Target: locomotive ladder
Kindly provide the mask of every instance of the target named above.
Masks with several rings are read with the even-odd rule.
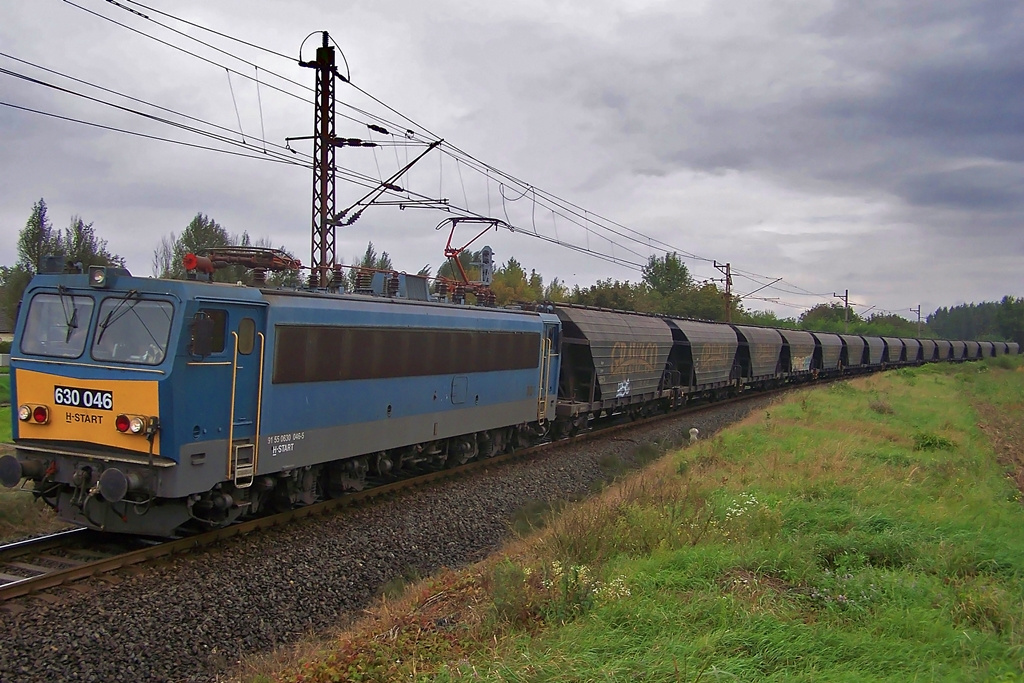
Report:
[[[255,433],[251,443],[234,443],[235,406],[237,383],[238,355],[238,334],[232,331],[235,347],[234,351],[229,434],[229,475],[237,488],[248,488],[254,482],[258,459],[262,406],[262,393],[265,344],[265,335],[261,332],[257,333],[260,343],[259,366],[259,371],[257,383]]]

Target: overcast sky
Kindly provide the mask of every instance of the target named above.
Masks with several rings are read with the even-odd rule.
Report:
[[[501,263],[511,256],[544,275],[584,286],[605,278],[638,280],[640,273],[628,265],[673,248],[783,282],[758,294],[781,302],[746,301],[746,306],[792,316],[824,299],[800,294],[850,291],[851,301],[908,316],[917,303],[926,314],[938,307],[1024,294],[1020,275],[1024,250],[1024,3],[1006,0],[818,2],[520,0],[515,3],[399,0],[368,3],[158,0],[121,4],[238,56],[235,60],[103,0],[6,0],[0,14],[0,68],[177,121],[186,120],[29,66],[17,58],[222,127],[221,134],[254,146],[246,151],[0,72],[0,101],[98,124],[263,156],[261,137],[275,145],[312,132],[312,93],[273,74],[311,86],[314,72],[296,65],[300,45],[310,32],[327,30],[343,52],[353,83],[412,122],[339,83],[338,136],[407,142],[367,131],[371,114],[414,130],[419,140],[437,137],[532,188],[526,192],[434,150],[398,182],[403,188],[517,225],[517,232],[491,231],[473,246],[491,245]],[[15,240],[39,197],[45,198],[55,228],[80,214],[136,274],[151,275],[153,251],[162,236],[179,232],[201,211],[234,232],[268,239],[310,262],[310,168],[234,156],[133,136],[0,106],[0,264],[16,262]],[[403,271],[441,265],[448,230],[435,230],[445,213],[380,204],[337,233],[337,257],[351,263],[371,239]],[[338,150],[338,165],[373,178],[387,177],[423,148],[404,145]],[[156,9],[293,57],[284,59],[173,21]],[[338,208],[355,203],[368,190],[338,178]],[[110,22],[104,16],[211,59],[213,65]],[[707,260],[686,260],[696,279],[719,276]],[[736,277],[735,290],[742,295],[770,280]],[[577,208],[581,220],[542,201],[552,195]],[[559,240],[621,261],[617,264],[550,243]],[[312,150],[310,141],[295,141],[295,162]],[[308,39],[302,57],[311,60],[320,35]],[[466,243],[476,232],[462,225],[454,239]]]

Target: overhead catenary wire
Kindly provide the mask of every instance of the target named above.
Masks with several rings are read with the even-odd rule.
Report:
[[[466,186],[461,176],[462,165],[483,175],[488,186],[492,173],[505,181],[498,185],[531,192],[533,201],[531,215],[534,216],[538,204],[552,212],[552,227],[556,235],[552,242],[585,253],[594,254],[593,250],[557,238],[557,217],[582,228],[588,240],[591,233],[598,234],[607,241],[613,253],[605,256],[610,262],[642,268],[648,264],[628,261],[614,257],[615,246],[643,259],[643,255],[617,240],[643,245],[649,250],[655,245],[694,261],[712,263],[713,259],[685,250],[595,213],[584,210],[577,205],[533,186],[480,160],[451,143],[444,142],[439,149],[456,160],[461,183]],[[205,41],[200,40],[119,3],[109,3],[195,42],[251,65],[257,70],[256,78],[236,71],[207,58],[76,4],[70,0],[62,0],[70,5],[211,64],[219,66],[244,78],[255,81],[259,89],[258,68],[264,68],[265,72],[310,92],[312,88],[234,55]],[[424,145],[441,139],[413,119],[387,104],[350,80],[342,79],[347,84],[400,119],[409,123],[411,127],[399,126],[387,117],[382,117],[344,102],[343,106],[367,118],[397,129],[404,128],[402,134]],[[123,0],[129,4],[280,58],[292,61],[288,55],[154,8],[135,0]],[[764,287],[791,295],[822,298],[826,295],[813,292],[782,278],[776,278],[737,268],[734,272],[764,286],[760,280],[773,280]],[[275,90],[308,103],[308,99],[280,87],[267,85]],[[369,125],[353,117],[342,114],[344,118],[363,125]],[[467,210],[458,213],[468,213],[468,195],[462,189]],[[407,196],[416,195],[427,200],[425,195],[410,192],[405,186]],[[517,230],[527,235],[530,231]],[[439,194],[443,194],[443,182]],[[536,230],[535,216],[532,221]]]
[[[0,66],[0,73],[34,84],[100,104],[156,122],[174,127],[203,136],[231,145],[251,149],[257,149],[248,144],[218,133],[204,130],[199,128],[125,106],[98,98],[4,68]],[[278,157],[285,162],[298,165],[304,165],[282,154],[270,153],[269,157]]]
[[[15,56],[1,51],[0,56],[26,65],[45,72],[100,91],[180,117],[187,120],[202,124],[227,133],[235,133],[232,129],[220,125],[140,98],[135,97],[119,91],[96,84]],[[261,139],[260,142],[284,151],[288,151],[287,147]]]
[[[175,20],[185,24],[208,32],[223,38],[227,39],[290,61],[293,57],[236,37],[223,33],[202,25],[182,18],[144,4],[135,0],[124,0],[130,4],[141,7],[147,11],[161,15]]]
[[[254,78],[208,58],[147,33],[77,4],[71,0],[62,0],[67,4],[105,20],[201,60],[207,63],[227,70],[249,80]],[[523,187],[525,191],[529,189],[529,185],[515,177],[483,162],[453,145],[447,145],[465,160],[469,160],[475,165],[479,165],[506,178],[507,180]],[[441,139],[412,119],[393,108],[355,84],[351,83],[350,79],[341,79],[346,83],[350,85],[370,99],[421,130],[426,131],[435,141]],[[541,193],[545,198],[554,200],[554,206],[564,210],[556,212],[564,218],[579,225],[584,226],[572,217],[566,215],[564,208],[568,206],[579,210],[583,209],[547,193]],[[149,17],[139,15],[145,19],[196,42],[222,53],[229,54],[223,50],[156,21]],[[675,249],[676,253],[681,253],[690,258],[709,262],[713,260],[701,257],[686,251]],[[310,101],[289,91],[273,86],[269,86],[285,94],[302,100],[308,103]],[[594,221],[595,226],[624,238],[626,236],[617,231]],[[309,87],[265,69],[269,73],[273,74],[292,84],[298,85],[304,89],[311,90]],[[606,238],[610,245],[617,246],[638,255],[635,251],[631,250],[609,238]],[[420,137],[414,130],[407,128],[404,133],[410,137]],[[395,123],[379,117],[372,117],[391,126],[397,127]],[[255,66],[252,62],[230,55],[247,64]],[[603,221],[609,221],[598,214],[591,214]],[[344,118],[362,123],[352,117],[342,115]],[[639,232],[620,226],[631,232],[643,236]],[[673,246],[658,240],[658,242],[670,248]],[[354,108],[353,109],[369,116],[374,116]],[[629,237],[632,241],[642,242],[636,238]],[[563,247],[568,243],[559,242]],[[569,213],[579,213],[570,211]]]
[[[284,159],[276,159],[259,154],[248,154],[241,152],[183,141],[139,132],[66,116],[4,101],[0,101],[0,106],[3,106],[52,118],[106,130],[158,141],[166,142],[191,148],[199,149],[259,160],[295,165],[295,162]]]
[[[0,67],[0,73],[14,77],[27,82],[110,107],[163,124],[177,128],[231,145],[256,150],[260,149],[243,140],[239,141],[227,136],[199,128],[98,98],[30,76]],[[2,56],[97,89],[112,94],[149,106],[234,135],[235,131],[222,126],[135,98],[81,79],[75,78],[52,69],[40,66],[5,53],[0,52]],[[281,151],[264,150],[263,152],[276,160],[308,168],[312,162],[312,157],[308,155],[300,155],[309,161],[298,162],[283,151],[295,152],[288,147],[270,144]],[[376,186],[377,182],[371,177],[340,166],[336,173],[349,181],[367,188]],[[110,127],[110,129],[126,132],[124,128]],[[166,139],[159,136],[147,136],[153,139]],[[268,144],[266,140],[260,140],[264,147]]]
[[[150,39],[183,52],[187,54],[216,66],[227,69],[237,75],[250,80],[255,80],[245,74],[232,69],[222,64],[170,43],[150,34],[67,0],[61,0],[65,3]],[[257,69],[258,64],[216,46],[117,3],[105,0],[143,19],[205,47]],[[162,11],[155,10],[141,3],[131,3],[194,27],[203,29],[218,36],[249,46],[288,60],[294,63],[295,58],[273,50],[200,25]],[[396,129],[402,127],[397,123],[341,101],[341,105],[365,117]],[[316,90],[307,84],[293,79],[270,69],[264,67],[263,71],[287,83],[312,93]],[[311,104],[312,100],[283,89],[269,86],[285,94]],[[350,116],[340,114],[343,118],[358,123],[364,122]]]

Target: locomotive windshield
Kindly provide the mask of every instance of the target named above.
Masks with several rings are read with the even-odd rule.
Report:
[[[169,301],[141,300],[135,292],[130,292],[122,297],[108,298],[101,303],[92,353],[94,360],[156,365],[162,362],[166,354],[173,310]]]
[[[94,301],[91,297],[72,294],[61,289],[57,294],[43,293],[36,294],[31,301],[20,346],[22,353],[63,358],[77,358],[82,355],[88,338],[88,329],[94,306]]]

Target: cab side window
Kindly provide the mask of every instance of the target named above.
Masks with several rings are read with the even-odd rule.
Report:
[[[207,315],[213,321],[213,332],[212,353],[222,353],[225,349],[225,345],[227,322],[227,311],[222,309],[201,309],[201,312]]]
[[[239,322],[238,333],[239,340],[238,343],[238,350],[240,354],[247,355],[253,352],[255,341],[255,321],[251,318],[246,317]]]

